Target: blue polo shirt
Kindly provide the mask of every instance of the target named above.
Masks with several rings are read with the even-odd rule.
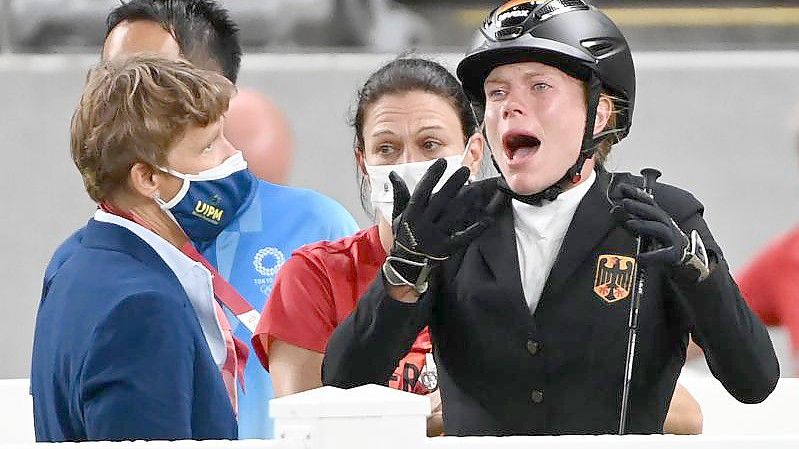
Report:
[[[260,182],[256,198],[246,210],[224,230],[203,254],[241,295],[257,310],[262,311],[271,292],[278,270],[295,249],[306,244],[324,240],[336,240],[356,232],[358,228],[352,216],[339,204],[331,199],[313,191]],[[273,438],[273,424],[268,413],[268,402],[273,396],[271,377],[256,358],[251,341],[253,334],[226,309],[235,336],[246,342],[250,351],[250,356],[245,368],[245,392],[239,387],[239,439]]]

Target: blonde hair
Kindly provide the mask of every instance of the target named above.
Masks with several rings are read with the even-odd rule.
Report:
[[[611,101],[612,107],[609,118],[602,131],[612,131],[603,138],[597,145],[596,151],[593,157],[597,166],[603,166],[614,144],[620,140],[618,133],[622,130],[617,129],[620,115],[626,107],[626,101],[619,97],[608,94],[603,92],[599,97],[606,97]]]
[[[196,68],[186,61],[170,59],[155,55],[139,54],[105,61],[92,69],[88,74],[86,86],[72,118],[71,129],[71,153],[73,161],[80,172],[87,192],[94,201],[101,202],[111,193],[124,184],[134,164],[140,161],[153,167],[166,165],[167,152],[191,126],[204,127],[218,121],[227,110],[229,102],[235,91],[233,85],[220,74]]]

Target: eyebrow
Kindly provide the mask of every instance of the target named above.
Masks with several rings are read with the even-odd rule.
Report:
[[[372,133],[372,137],[378,137],[384,135],[395,135],[395,134],[391,129],[385,128]]]
[[[443,130],[444,128],[443,126],[439,125],[435,124],[437,125],[431,125],[425,126],[419,129],[416,133],[416,134],[420,134],[427,131],[436,130]]]
[[[507,82],[504,78],[498,77],[493,77],[489,76],[489,77],[485,79],[484,84],[493,83],[507,83]]]
[[[508,83],[507,79],[502,77],[488,77],[483,83]],[[531,78],[539,76],[547,76],[547,74],[542,72],[534,71],[527,71],[522,74],[526,78]]]

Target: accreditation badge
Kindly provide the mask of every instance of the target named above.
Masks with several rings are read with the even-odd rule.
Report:
[[[594,293],[607,303],[612,303],[629,298],[632,291],[636,262],[633,257],[618,255],[600,255],[597,260],[595,277],[593,289]]]
[[[434,392],[438,387],[438,381],[437,370],[434,359],[432,353],[427,353],[425,357],[425,365],[420,376],[419,380],[428,392]]]

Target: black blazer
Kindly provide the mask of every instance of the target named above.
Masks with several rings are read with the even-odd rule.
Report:
[[[509,198],[493,226],[440,267],[434,286],[415,304],[405,304],[387,297],[380,276],[360,301],[355,311],[331,336],[323,365],[324,384],[346,387],[385,382],[422,327],[429,324],[433,339],[443,404],[445,432],[449,435],[590,434],[617,433],[627,344],[635,237],[613,220],[610,190],[621,180],[641,186],[641,179],[628,174],[611,174],[599,169],[597,179],[578,206],[534,314],[530,312],[523,295]],[[681,282],[659,267],[647,270],[646,292],[642,300],[628,429],[634,433],[660,433],[684,359],[689,332],[704,350],[713,373],[739,402],[762,402],[776,385],[780,370],[766,329],[747,307],[702,216],[703,207],[689,192],[659,183],[654,197],[686,233],[697,229],[715,261],[711,275],[700,284]],[[496,193],[496,177],[468,187],[482,190],[486,199]]]

